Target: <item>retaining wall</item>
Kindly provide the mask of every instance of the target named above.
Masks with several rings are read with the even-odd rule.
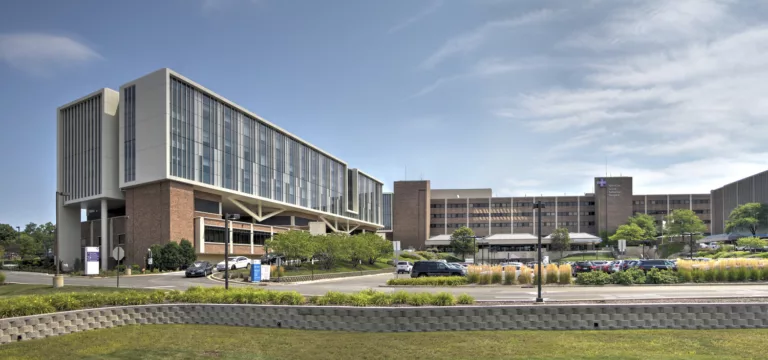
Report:
[[[32,316],[0,319],[0,343],[5,344],[10,342],[54,336],[95,329],[137,324],[201,324],[313,330],[334,330],[364,332],[404,332],[466,330],[526,330],[699,329],[768,328],[768,303],[735,304],[639,304],[504,306],[416,307],[365,308],[318,306],[292,306],[213,304],[171,304],[116,307],[74,311]]]

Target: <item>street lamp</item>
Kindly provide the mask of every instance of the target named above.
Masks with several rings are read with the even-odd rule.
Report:
[[[536,300],[537,303],[543,302],[542,293],[542,235],[541,237],[542,229],[541,212],[545,205],[540,200],[533,204],[533,208],[537,210],[538,234],[538,274],[536,275],[537,279],[538,294]]]
[[[55,263],[56,271],[54,279],[54,287],[59,287],[63,286],[63,278],[60,274],[60,262],[59,229],[60,225],[59,214],[59,203],[61,197],[67,197],[70,195],[68,193],[60,191],[56,191],[56,212],[55,216],[56,218],[55,239]]]
[[[225,289],[229,289],[229,265],[228,261],[229,253],[229,247],[230,237],[229,235],[230,231],[229,220],[238,220],[241,216],[238,214],[230,214],[226,213],[225,216],[225,245],[224,249],[225,271]]]

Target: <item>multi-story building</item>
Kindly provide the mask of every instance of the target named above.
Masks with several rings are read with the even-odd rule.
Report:
[[[257,256],[265,254],[264,243],[273,233],[293,228],[306,229],[316,233],[374,231],[383,227],[382,200],[382,182],[200,85],[169,69],[161,69],[124,85],[118,90],[102,89],[57,109],[57,220],[59,235],[58,255],[62,262],[71,264],[80,257],[82,246],[99,246],[102,269],[110,267],[109,255],[115,246],[124,246],[127,264],[142,264],[150,245],[186,239],[192,242],[200,258],[220,258],[224,250],[225,223],[224,214],[240,214],[240,220],[231,222],[230,254]],[[83,209],[87,212],[86,221],[80,222]]]
[[[430,181],[399,181],[394,183],[393,238],[402,242],[403,248],[424,249],[428,239],[445,239],[455,230],[463,226],[470,227],[477,236],[498,240],[502,234],[522,234],[547,236],[557,228],[566,228],[573,234],[584,234],[583,239],[597,238],[602,232],[613,232],[630,217],[640,213],[652,215],[661,229],[663,217],[676,209],[691,209],[710,227],[710,194],[689,194],[633,195],[631,177],[602,177],[594,179],[595,191],[582,195],[503,197],[492,197],[492,189],[430,189]],[[540,200],[543,204],[540,229],[536,211],[532,205]],[[518,236],[508,240],[515,244],[522,244],[523,238]]]
[[[730,214],[737,206],[754,202],[768,204],[768,170],[728,184],[711,192],[712,203],[710,209],[712,220],[712,234],[724,234],[726,222]],[[761,228],[757,230],[763,234],[768,233],[768,229]]]
[[[394,194],[390,192],[382,193],[382,212],[383,228],[377,232],[381,233],[386,239],[392,240],[392,232],[393,201]]]

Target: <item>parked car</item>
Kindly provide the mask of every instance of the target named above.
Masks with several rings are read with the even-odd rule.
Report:
[[[507,270],[507,267],[514,268],[515,270],[519,270],[522,266],[523,264],[519,262],[507,262],[501,264],[503,272],[505,270]]]
[[[465,270],[467,269],[467,265],[465,265],[461,263],[455,262],[451,262],[453,263],[448,263],[449,265],[458,267]]]
[[[410,273],[412,269],[413,265],[410,262],[406,261],[399,261],[397,264],[397,272],[398,274],[403,273]]]
[[[234,270],[244,268],[249,268],[251,261],[247,257],[243,256],[232,257],[228,258],[229,266],[231,270]],[[216,267],[218,271],[224,271],[226,267],[225,262],[223,261],[218,263]]]
[[[646,272],[654,268],[662,270],[677,270],[675,264],[668,260],[662,260],[641,260],[636,267]]]
[[[611,262],[611,264],[608,272],[613,273],[618,272],[622,270],[623,262],[624,264],[625,260],[619,260]]]
[[[411,272],[411,277],[414,278],[426,276],[462,276],[466,275],[466,270],[460,267],[454,267],[442,261],[416,261],[413,265]]]
[[[622,270],[627,270],[630,268],[636,267],[639,262],[639,260],[625,260],[622,264]]]
[[[205,276],[209,275],[213,273],[213,265],[207,261],[196,261],[191,265],[186,268],[185,273],[185,277]]]
[[[579,273],[587,272],[591,272],[595,268],[590,261],[582,261],[580,262],[575,262],[573,266],[572,265],[572,270],[573,276],[575,276]]]

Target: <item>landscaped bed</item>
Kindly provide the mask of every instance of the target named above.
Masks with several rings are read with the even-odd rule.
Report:
[[[19,296],[0,299],[0,318],[14,317],[110,306],[180,303],[235,304],[311,305],[383,306],[397,305],[402,306],[447,306],[461,304],[472,304],[476,301],[471,296],[464,294],[457,297],[449,293],[412,293],[401,291],[390,293],[368,290],[350,294],[331,291],[322,296],[306,297],[294,291],[278,291],[241,287],[227,290],[221,287],[191,287],[186,291],[137,291],[133,290],[106,292],[59,293],[49,295],[39,295]]]
[[[143,325],[96,330],[63,336],[4,345],[0,349],[0,359],[48,359],[54,358],[91,359],[196,359],[205,358],[228,359],[328,359],[336,360],[397,359],[588,359],[746,359],[760,359],[765,357],[764,340],[768,334],[768,329],[732,330],[625,330],[603,331],[504,331],[417,333],[365,333],[252,328],[206,325]]]

